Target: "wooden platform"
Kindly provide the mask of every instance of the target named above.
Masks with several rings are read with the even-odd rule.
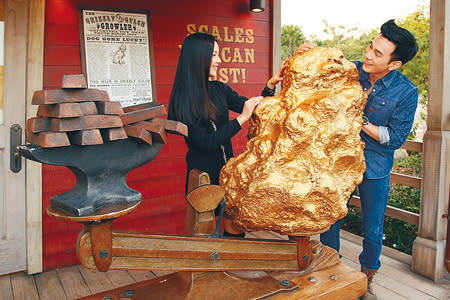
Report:
[[[81,264],[29,276],[24,273],[16,273],[0,277],[0,300],[39,299],[74,299],[111,289],[165,275],[169,272],[127,271],[109,271],[104,273],[85,269]],[[450,276],[436,283],[412,272],[410,268],[411,256],[399,252],[385,247],[381,258],[382,266],[374,280],[374,287],[379,299],[450,299]],[[359,270],[358,256],[361,248],[361,238],[343,231],[341,245],[342,263],[348,266]],[[247,238],[284,238],[274,233],[268,232],[247,233]]]

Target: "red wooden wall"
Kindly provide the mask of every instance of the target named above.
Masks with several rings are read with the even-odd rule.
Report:
[[[109,0],[47,0],[45,21],[44,82],[44,89],[53,89],[60,88],[62,74],[81,74],[81,64],[78,17],[78,5],[88,5],[93,8],[106,7],[150,10],[152,23],[157,101],[167,106],[179,53],[179,47],[187,34],[197,31],[205,31],[216,35],[219,41],[222,61],[219,79],[227,83],[241,94],[249,97],[259,95],[265,83],[271,74],[272,46],[271,0],[266,0],[266,10],[262,13],[257,14],[248,12],[249,0],[194,0],[190,1],[180,0],[129,0],[125,1]],[[114,228],[152,233],[183,233],[185,208],[184,189],[186,167],[184,157],[186,150],[183,138],[171,135],[168,144],[164,145],[159,155],[151,162],[131,172],[127,178],[129,186],[141,192],[144,199],[139,209],[130,215],[121,217],[115,221]],[[43,250],[45,270],[79,263],[76,255],[75,244],[81,225],[75,223],[60,221],[48,216],[46,212],[51,196],[67,191],[75,185],[75,178],[67,168],[43,165]],[[242,152],[246,142],[246,127],[233,139],[235,154]]]

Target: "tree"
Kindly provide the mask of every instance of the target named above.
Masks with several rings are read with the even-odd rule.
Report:
[[[397,19],[396,23],[412,32],[416,38],[419,46],[419,50],[415,58],[400,68],[400,71],[406,75],[419,89],[420,101],[423,105],[428,102],[429,68],[429,27],[430,21],[429,10],[429,2],[423,1],[416,10],[402,19]],[[333,26],[323,19],[323,22],[325,27],[323,31],[331,37],[322,41],[315,36],[311,36],[311,40],[319,46],[328,47],[336,47],[341,49],[348,60],[364,60],[364,53],[366,48],[369,44],[379,33],[379,27],[362,33],[358,32],[358,28],[353,28],[347,29],[344,25]],[[300,27],[296,25],[286,25],[282,27],[282,59],[290,57],[294,54],[297,47],[307,40],[306,39]]]
[[[409,62],[402,67],[401,71],[419,88],[420,102],[425,105],[428,101],[429,71],[429,51],[430,25],[429,6],[425,4],[422,4],[413,12],[403,19],[398,20],[397,24],[400,26],[405,28],[412,32],[416,38],[419,48],[417,55]]]
[[[326,20],[322,20],[325,26],[323,32],[330,35],[330,39],[325,40],[316,44],[327,47],[335,47],[341,49],[347,59],[352,61],[357,60],[364,60],[364,53],[365,49],[370,42],[378,33],[378,31],[374,29],[367,32],[362,33],[358,33],[358,28],[356,27],[348,29],[343,25],[335,26],[330,25]]]
[[[298,47],[306,41],[306,39],[300,27],[296,25],[283,25],[281,35],[281,56],[282,60],[288,57],[292,57]]]

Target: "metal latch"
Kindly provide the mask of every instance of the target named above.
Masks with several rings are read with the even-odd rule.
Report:
[[[22,142],[22,129],[20,125],[18,124],[13,124],[10,128],[10,168],[12,172],[17,173],[21,170],[21,156],[18,151],[17,146],[20,146]]]

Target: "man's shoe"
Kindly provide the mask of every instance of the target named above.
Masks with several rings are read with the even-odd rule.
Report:
[[[366,293],[359,299],[366,300],[376,300],[378,299],[373,290],[372,284],[373,278],[377,271],[378,270],[373,269],[369,269],[362,267],[361,268],[361,272],[365,274],[366,274],[368,281],[368,287]]]

